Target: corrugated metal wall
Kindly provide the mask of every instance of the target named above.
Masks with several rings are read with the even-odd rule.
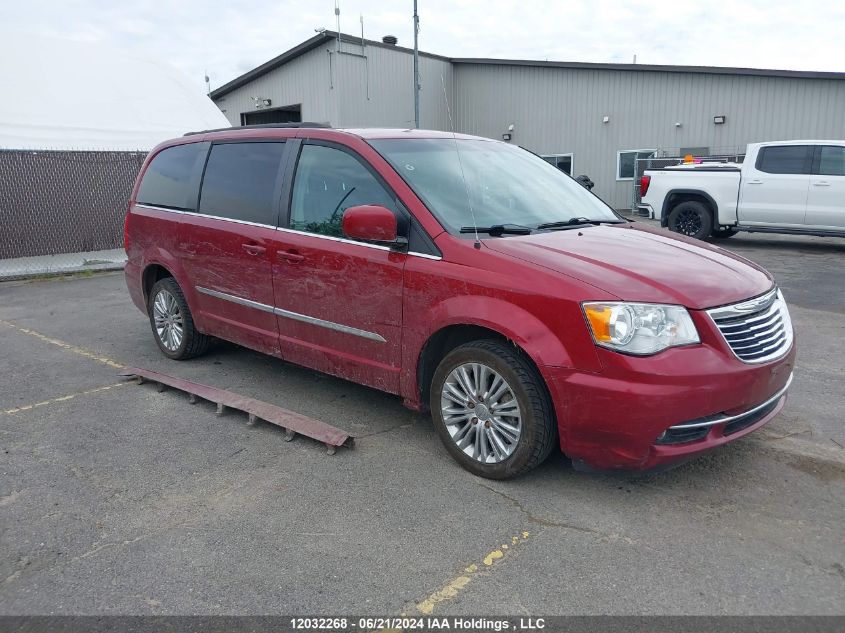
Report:
[[[365,54],[367,59],[349,54],[338,55],[336,92],[342,106],[339,110],[338,127],[393,127],[406,128],[414,126],[413,75],[413,55],[376,46],[361,47],[344,43],[342,50],[348,53]],[[421,128],[447,130],[449,126],[444,91],[444,85],[450,104],[453,100],[452,89],[452,66],[450,62],[420,55],[421,91],[420,96]]]
[[[232,125],[241,125],[240,113],[257,111],[252,97],[271,98],[273,107],[301,104],[302,119],[306,121],[335,123],[338,119],[337,104],[332,87],[332,77],[330,71],[329,55],[325,47],[319,47],[227,94],[215,101]]]
[[[413,57],[405,52],[374,46],[365,47],[344,41],[339,55],[336,51],[336,44],[332,41],[305,54],[215,101],[233,125],[240,125],[240,113],[256,111],[252,97],[271,98],[273,107],[301,104],[303,121],[327,122],[336,127],[414,127],[413,78]],[[447,130],[449,126],[443,85],[452,104],[452,66],[450,62],[420,55],[421,93],[421,127]]]
[[[583,69],[453,62],[421,55],[421,123],[424,128],[450,130],[444,88],[457,131],[499,139],[513,123],[513,142],[541,154],[573,153],[574,175],[587,173],[596,184],[595,192],[617,209],[631,205],[633,182],[616,180],[617,151],[654,148],[675,155],[681,147],[707,147],[715,153],[740,151],[749,142],[804,138],[845,138],[845,80],[622,70]],[[253,95],[273,99],[273,106],[302,104],[302,120],[332,123],[336,127],[408,127],[413,125],[413,57],[405,50],[343,42],[340,56],[332,40],[216,101],[233,125],[240,125],[240,113],[254,111]],[[713,116],[726,115],[726,125],[714,125]]]
[[[573,153],[574,174],[588,174],[596,184],[594,192],[616,208],[630,207],[632,181],[616,181],[616,152],[628,149],[661,149],[673,155],[682,147],[709,147],[711,152],[734,151],[751,142],[805,138],[845,138],[845,81],[836,80],[661,72],[621,71],[456,63],[455,72],[456,127],[459,131],[498,139],[513,124],[513,142],[541,154]],[[726,115],[725,125],[714,125],[713,116]],[[609,123],[602,123],[603,116],[609,116]]]

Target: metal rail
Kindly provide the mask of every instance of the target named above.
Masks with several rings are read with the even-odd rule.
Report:
[[[158,384],[159,391],[163,391],[165,385],[188,393],[190,404],[196,404],[198,398],[217,404],[217,415],[222,415],[227,408],[238,409],[248,414],[249,424],[253,424],[259,419],[280,427],[285,431],[284,441],[290,441],[298,434],[310,437],[325,444],[329,455],[333,455],[337,447],[344,446],[351,448],[355,438],[343,430],[307,416],[290,411],[272,404],[229,391],[149,370],[126,366],[118,375],[129,377],[135,377],[140,385],[146,380]]]

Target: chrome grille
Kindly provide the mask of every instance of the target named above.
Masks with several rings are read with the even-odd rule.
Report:
[[[790,316],[781,292],[776,288],[766,294],[756,298],[736,304],[708,310],[710,316],[733,352],[739,359],[747,363],[762,363],[778,358],[787,352],[792,342],[793,332]]]

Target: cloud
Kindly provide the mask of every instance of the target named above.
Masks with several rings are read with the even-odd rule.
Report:
[[[420,4],[420,47],[426,51],[456,57],[491,57],[606,62],[630,62],[636,52],[639,63],[732,66],[812,70],[845,71],[845,4],[823,0],[806,0],[799,5],[787,0],[742,0],[723,5],[692,0],[665,2],[634,0],[596,0],[590,3],[541,0],[421,0]],[[137,0],[128,4],[102,0],[70,0],[62,3],[46,0],[32,0],[25,3],[6,3],[0,11],[0,21],[7,29],[89,41],[105,41],[136,55],[151,56],[172,62],[201,86],[207,68],[214,88],[311,37],[318,26],[335,30],[334,0],[299,1],[287,0],[258,4],[251,0]],[[396,35],[403,46],[413,45],[412,0],[392,1],[386,10],[383,0],[341,0],[341,26],[345,33],[360,34],[359,14],[364,16],[367,38],[378,39],[387,34]]]

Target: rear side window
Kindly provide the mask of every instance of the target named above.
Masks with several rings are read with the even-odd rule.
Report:
[[[254,142],[250,143],[227,143],[213,145],[205,168],[200,199],[200,212],[212,216],[275,226],[277,222],[277,204],[280,194],[280,165],[284,149],[284,142]]]
[[[341,219],[344,211],[351,206],[364,205],[381,205],[396,212],[396,205],[392,196],[368,170],[365,166],[349,153],[334,148],[316,145],[305,145],[302,149],[295,176],[291,206],[290,228],[312,233],[342,237]]]
[[[208,143],[192,143],[167,148],[158,153],[152,160],[144,174],[137,196],[137,202],[150,205],[179,210],[196,211],[199,177],[208,147]]]
[[[822,146],[820,149],[820,156],[818,173],[822,175],[845,176],[845,147],[839,146]]]
[[[785,146],[771,146],[762,148],[756,166],[759,171],[775,174],[803,174],[808,173],[808,160],[811,148],[804,145],[787,145]]]

